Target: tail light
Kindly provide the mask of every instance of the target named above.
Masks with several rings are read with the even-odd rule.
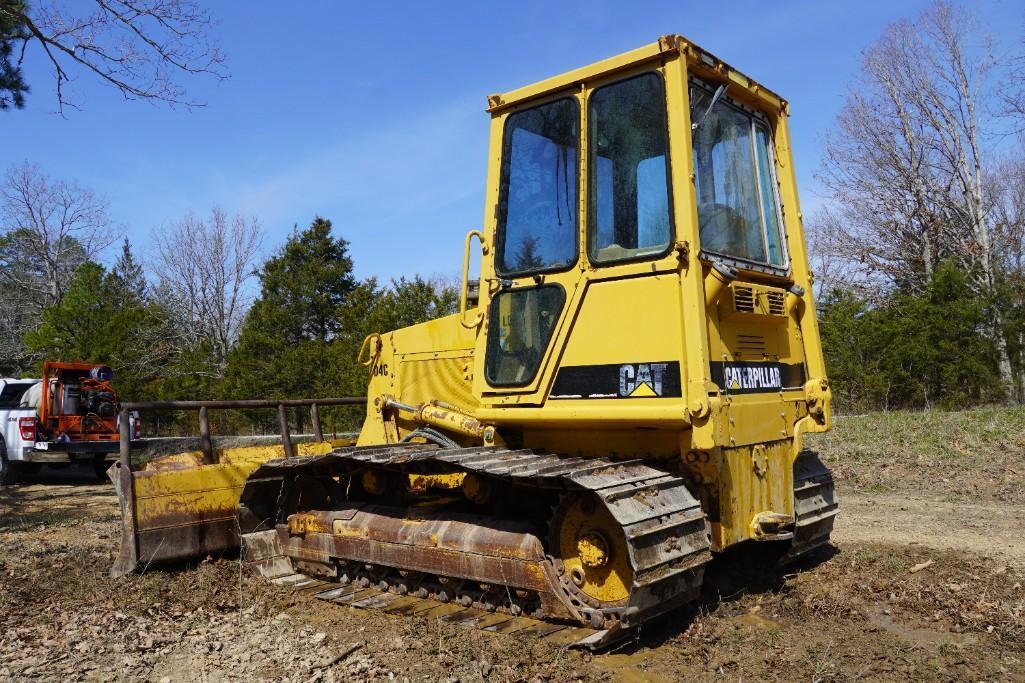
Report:
[[[22,417],[18,419],[18,423],[21,439],[25,441],[35,442],[37,433],[37,417]]]

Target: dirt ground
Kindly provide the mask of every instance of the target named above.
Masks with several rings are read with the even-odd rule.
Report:
[[[835,529],[833,546],[794,566],[771,572],[737,570],[757,565],[745,556],[718,558],[708,572],[704,600],[645,629],[637,639],[600,656],[562,649],[537,640],[480,632],[416,618],[398,617],[329,604],[264,583],[231,560],[209,561],[174,571],[156,570],[114,581],[106,576],[118,544],[117,504],[110,485],[97,483],[84,471],[65,471],[0,491],[0,680],[242,681],[257,680],[323,681],[362,680],[527,681],[826,680],[1025,680],[1025,494],[1018,489],[1018,472],[1025,473],[1025,449],[1004,447],[999,464],[979,479],[991,482],[955,496],[946,486],[933,484],[932,466],[917,468],[913,484],[887,478],[892,467],[913,469],[914,455],[894,457],[891,464],[864,455],[856,468],[836,443],[852,448],[850,438],[818,445],[838,472],[842,512]]]

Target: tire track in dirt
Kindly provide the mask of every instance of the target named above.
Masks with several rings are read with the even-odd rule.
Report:
[[[961,550],[1000,560],[1020,568],[1025,567],[1025,506],[1002,504],[946,501],[914,496],[885,494],[841,494],[839,515],[836,519],[832,540],[836,543],[855,542],[883,543],[900,546],[909,545],[948,550]]]

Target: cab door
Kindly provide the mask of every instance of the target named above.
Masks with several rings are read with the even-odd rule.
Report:
[[[564,324],[580,280],[579,255],[581,172],[580,168],[581,106],[579,96],[573,93],[556,94],[537,103],[494,118],[492,125],[492,149],[501,150],[489,173],[489,197],[494,203],[493,250],[482,266],[481,304],[486,306],[482,333],[477,342],[473,392],[487,402],[489,396],[525,396],[536,392],[557,331]]]

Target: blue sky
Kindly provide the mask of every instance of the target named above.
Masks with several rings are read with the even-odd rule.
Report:
[[[84,110],[56,116],[52,85],[37,54],[27,68],[32,91],[25,110],[0,114],[5,166],[29,159],[51,174],[89,187],[109,197],[113,218],[142,253],[156,230],[190,212],[202,214],[214,206],[257,216],[266,230],[265,253],[279,247],[295,223],[305,227],[318,213],[332,220],[337,234],[349,239],[358,275],[386,278],[417,273],[453,277],[459,272],[464,233],[482,224],[487,142],[486,94],[511,89],[653,41],[664,33],[681,33],[790,99],[796,168],[806,214],[820,203],[814,180],[823,139],[856,71],[859,51],[878,37],[887,22],[913,15],[926,4],[923,0],[890,1],[698,2],[679,0],[666,3],[588,2],[451,3],[223,2],[213,5],[232,77],[223,83],[196,77],[185,82],[191,94],[209,106],[191,111],[123,101],[116,92],[84,77],[74,86],[85,101]],[[986,0],[973,5],[1004,48],[1022,44],[1025,8],[1020,0]]]

